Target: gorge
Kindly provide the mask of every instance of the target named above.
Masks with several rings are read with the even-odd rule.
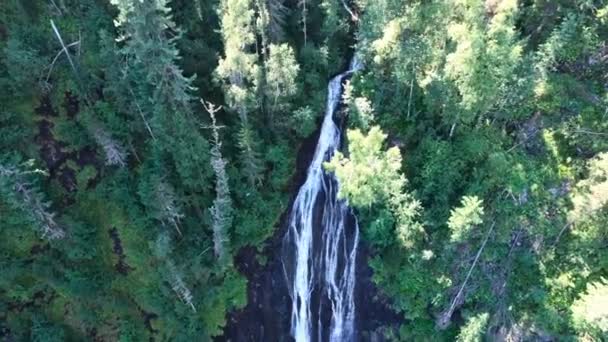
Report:
[[[340,111],[344,81],[363,66],[354,57],[347,70],[335,76],[328,82],[326,108],[320,128],[304,142],[299,155],[293,188],[294,196],[273,237],[268,241],[263,253],[267,261],[263,264],[257,261],[255,249],[245,248],[234,259],[239,271],[248,278],[248,304],[244,309],[231,313],[223,335],[217,341],[347,341],[368,340],[378,326],[400,321],[400,317],[390,309],[371,281],[371,270],[368,265],[368,252],[364,241],[360,241],[359,228],[353,212],[344,201],[337,198],[339,184],[333,175],[325,171],[322,164],[330,159],[332,155],[342,147],[343,137],[343,122]]]
[[[355,339],[355,318],[356,312],[354,296],[356,278],[355,272],[359,234],[358,224],[347,204],[337,198],[338,181],[323,170],[323,162],[327,161],[340,146],[341,130],[334,122],[333,117],[342,96],[342,81],[361,67],[355,56],[348,70],[336,76],[329,82],[326,111],[312,162],[308,168],[306,181],[299,190],[289,216],[288,230],[283,243],[283,263],[292,304],[291,323],[291,332],[296,341],[303,342],[314,340],[323,341],[342,341]],[[348,221],[354,221],[349,226]]]

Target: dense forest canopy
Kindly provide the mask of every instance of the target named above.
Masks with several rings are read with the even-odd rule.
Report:
[[[325,105],[327,81],[345,68],[355,53],[365,66],[346,82],[338,121],[347,124],[344,148],[323,166],[340,180],[339,195],[355,209],[377,292],[373,299],[386,305],[398,316],[360,334],[361,340],[414,341],[430,340],[601,341],[608,338],[608,1],[593,0],[2,0],[0,11],[0,341],[220,341],[230,313],[247,306],[247,281],[234,259],[244,249],[254,250],[256,262],[267,263],[266,248],[281,224],[297,186],[298,152],[316,136]]]

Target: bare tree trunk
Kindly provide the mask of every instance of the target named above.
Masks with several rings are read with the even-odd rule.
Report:
[[[358,22],[359,18],[357,14],[353,11],[348,6],[345,1],[346,0],[342,0],[343,7],[344,7],[347,12],[348,12],[351,17],[352,20],[356,22],[357,20]]]
[[[148,122],[147,121],[143,112],[132,89],[129,85],[129,90],[131,94],[133,97],[135,104],[146,127],[153,140],[156,141],[156,139]]]
[[[562,236],[566,230],[570,227],[572,223],[570,222],[564,225],[564,226],[560,231],[553,244],[553,247],[557,246]]]
[[[54,0],[50,0],[51,5],[58,11],[59,15],[62,15],[63,14],[61,8],[56,4]]]
[[[53,30],[62,47],[62,48],[65,53],[68,60],[73,70],[77,77],[78,77],[78,73],[75,65],[70,55],[66,45],[65,45],[63,40],[53,20],[51,18],[50,22]]]
[[[49,67],[49,71],[46,78],[46,81],[47,83],[53,70],[55,64],[58,59],[58,58],[66,51],[62,48],[56,55],[51,64]],[[80,45],[80,40],[67,45],[67,47],[71,47],[76,45]],[[80,46],[79,49],[80,51]]]
[[[409,94],[408,107],[407,118],[409,119],[410,116],[411,104],[413,92],[413,83],[414,79],[413,77],[410,83],[410,90]]]

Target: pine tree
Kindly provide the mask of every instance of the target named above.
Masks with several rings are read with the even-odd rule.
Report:
[[[298,0],[298,7],[300,7],[301,11],[301,19],[300,19],[302,26],[302,32],[304,40],[304,47],[306,47],[308,39],[308,31],[307,27],[308,15],[307,0]]]
[[[156,194],[157,208],[157,217],[163,222],[173,227],[179,235],[182,235],[181,231],[179,227],[180,219],[184,216],[181,212],[181,209],[174,191],[170,184],[163,180],[157,183],[155,194]]]
[[[171,18],[167,0],[146,1],[132,0],[113,0],[121,12],[115,24],[121,29],[122,35],[120,39],[125,42],[120,52],[126,62],[123,70],[126,96],[131,97],[133,101],[126,101],[133,106],[124,110],[132,113],[141,124],[137,132],[151,138],[156,150],[164,157],[168,154],[181,178],[181,183],[190,190],[201,191],[206,188],[205,181],[210,172],[202,166],[208,162],[208,143],[199,131],[197,120],[193,114],[192,103],[193,78],[185,77],[177,62],[180,54],[176,46],[176,41],[179,37],[179,30]]]
[[[605,279],[600,279],[600,281],[587,283],[586,291],[573,304],[571,309],[575,326],[581,336],[596,337],[601,341],[601,335],[605,337],[608,333],[608,285]],[[588,340],[594,340],[592,337]]]
[[[251,186],[257,184],[261,181],[262,166],[259,156],[257,138],[253,130],[248,113],[256,107],[255,96],[258,91],[256,87],[259,83],[260,70],[257,64],[258,60],[257,55],[249,51],[255,42],[255,32],[254,11],[250,0],[223,0],[220,8],[221,26],[221,31],[224,43],[224,57],[219,62],[217,73],[224,84],[224,90],[229,108],[238,114],[241,122],[240,128],[237,137],[241,152],[242,168]]]
[[[461,201],[461,206],[451,210],[448,225],[451,231],[451,240],[457,242],[466,241],[473,227],[482,223],[483,209],[483,201],[477,198],[477,196],[464,196]]]
[[[42,237],[48,240],[60,239],[65,237],[65,231],[55,220],[55,214],[50,209],[50,203],[45,200],[43,195],[37,188],[31,176],[41,173],[41,170],[26,171],[22,170],[18,167],[10,164],[0,164],[0,192],[4,193],[11,206],[15,209],[22,212],[27,217],[29,221],[41,231]]]
[[[170,283],[171,288],[182,302],[187,305],[196,313],[196,308],[194,304],[194,299],[191,291],[187,286],[180,272],[175,265],[170,255],[172,251],[172,243],[170,235],[165,232],[160,232],[157,237],[153,248],[153,252],[156,258],[162,262],[163,274],[164,278]]]
[[[286,18],[288,14],[288,10],[284,3],[284,0],[267,0],[267,8],[269,17],[268,28],[267,28],[270,41],[275,43],[283,40],[285,35],[284,29]]]
[[[196,307],[194,306],[192,293],[191,292],[184,282],[182,278],[173,267],[170,267],[173,280],[171,284],[172,289],[180,299],[182,302],[186,304],[196,313]]]
[[[224,43],[224,57],[219,62],[217,71],[219,76],[224,82],[227,101],[231,109],[237,112],[242,122],[246,122],[248,112],[253,106],[254,87],[258,73],[257,66],[257,55],[249,51],[255,42],[254,12],[250,0],[226,0],[221,3],[220,13],[221,21],[221,30]]]
[[[100,127],[98,127],[93,129],[93,136],[97,142],[102,148],[105,154],[106,158],[106,165],[115,165],[123,168],[126,164],[126,160],[127,154],[122,146],[121,146],[104,130]]]
[[[211,118],[212,123],[211,127],[214,141],[213,147],[211,149],[211,164],[216,176],[216,196],[210,209],[212,220],[214,249],[215,255],[221,265],[227,265],[229,254],[229,229],[231,228],[233,219],[233,210],[228,181],[228,177],[225,168],[227,163],[222,156],[221,151],[221,142],[219,136],[219,128],[216,123],[215,113],[221,109],[208,102],[201,101]]]
[[[271,44],[269,48],[269,53],[268,58],[265,63],[266,81],[265,94],[269,101],[271,112],[289,109],[289,99],[295,95],[298,90],[296,80],[300,68],[296,61],[292,48],[286,44],[277,45]]]

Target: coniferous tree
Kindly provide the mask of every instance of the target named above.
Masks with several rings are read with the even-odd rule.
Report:
[[[161,232],[157,237],[153,251],[156,257],[163,262],[163,274],[164,276],[170,284],[171,288],[182,302],[187,305],[196,313],[196,309],[192,293],[184,281],[182,276],[176,267],[170,256],[172,250],[171,239],[169,235],[165,232]]]
[[[221,142],[219,136],[219,127],[217,126],[215,113],[221,109],[208,102],[206,103],[202,101],[203,105],[210,116],[212,125],[213,145],[211,152],[211,165],[214,171],[216,179],[216,183],[215,188],[216,192],[216,196],[210,209],[212,221],[214,249],[215,255],[221,265],[225,265],[228,261],[229,251],[229,229],[231,228],[233,219],[233,209],[228,180],[228,176],[226,172],[226,161],[223,157],[221,151]]]
[[[585,291],[580,298],[575,301],[572,307],[572,313],[575,325],[581,337],[587,337],[591,339],[599,338],[608,334],[608,286],[605,279],[600,279],[600,281],[588,283]]]
[[[279,42],[283,40],[285,36],[285,28],[284,28],[289,10],[285,5],[284,0],[267,0],[267,9],[269,18],[267,31],[270,41],[275,43]]]
[[[486,329],[488,323],[489,315],[488,313],[483,313],[478,315],[470,317],[467,322],[460,331],[457,337],[457,342],[476,342],[483,341],[484,330]]]
[[[257,138],[251,122],[250,114],[257,106],[254,99],[259,81],[260,73],[257,55],[250,51],[255,43],[255,24],[254,11],[250,0],[223,0],[220,7],[221,31],[224,43],[224,57],[220,60],[217,71],[218,75],[224,84],[224,90],[229,107],[239,115],[240,126],[237,137],[241,153],[242,168],[251,186],[261,182],[262,166],[259,155]]]
[[[366,315],[359,316],[360,339],[422,340],[602,340],[606,335],[606,300],[608,193],[608,141],[606,77],[608,66],[608,6],[605,0],[323,0],[319,1],[249,0],[3,0],[0,9],[0,260],[0,339],[50,341],[70,339],[142,341],[153,339],[180,341],[241,338],[219,334],[240,331],[255,339],[254,329],[266,329],[266,319],[243,317],[269,308],[255,304],[232,317],[226,313],[244,306],[252,288],[238,269],[252,260],[233,257],[246,245],[261,265],[253,269],[264,273],[278,264],[272,241],[277,241],[279,217],[288,207],[298,157],[303,139],[315,131],[324,108],[328,78],[343,71],[354,50],[367,67],[349,77],[337,118],[346,124],[343,148],[326,166],[339,180],[338,194],[354,207],[362,238],[370,246],[367,260],[373,280],[384,302],[396,312],[375,331],[367,331]],[[212,99],[229,115],[210,119],[191,103],[200,96]],[[357,281],[368,282],[369,272],[357,272]],[[44,165],[47,174],[31,165]]]
[[[99,127],[92,129],[94,130],[93,135],[98,144],[103,148],[105,155],[106,165],[115,165],[123,168],[126,164],[126,159],[127,155],[123,147],[119,145],[116,141],[112,139],[106,131]]]
[[[162,180],[157,183],[155,191],[156,196],[158,217],[161,221],[173,227],[180,235],[182,234],[179,225],[180,219],[184,216],[181,211],[177,198],[173,189],[170,184],[163,180]]]
[[[179,52],[176,47],[176,41],[180,35],[180,31],[172,20],[167,1],[114,0],[114,4],[119,7],[120,14],[115,23],[121,28],[123,45],[120,51],[125,63],[123,67],[124,89],[125,95],[133,99],[125,103],[131,106],[123,109],[132,114],[139,124],[135,133],[143,134],[144,139],[152,138],[150,142],[167,169],[175,169],[183,189],[200,192],[206,191],[206,180],[212,173],[204,167],[209,161],[208,143],[199,130],[200,124],[193,113],[192,104],[193,78],[186,77],[177,63],[179,59]],[[172,217],[170,224],[179,230],[177,222],[178,215],[167,215],[166,210],[160,216]]]
[[[304,47],[306,47],[308,40],[308,29],[307,27],[308,15],[307,0],[298,0],[298,5],[300,8],[301,13],[301,17],[300,21],[302,26],[302,32],[304,43]]]
[[[482,218],[483,214],[483,208],[482,203],[484,202],[476,197],[478,196],[464,196],[461,201],[461,206],[451,210],[448,226],[451,230],[451,240],[455,242],[461,242],[467,239],[473,226],[477,225],[483,222]]]
[[[33,174],[41,173],[41,170],[26,171],[22,170],[18,167],[10,164],[0,164],[0,189],[4,194],[5,198],[14,209],[20,211],[27,216],[31,224],[41,231],[42,237],[49,240],[60,239],[65,237],[65,230],[55,221],[55,213],[51,211],[49,202],[45,201],[44,197],[31,178]]]
[[[273,113],[281,110],[285,111],[289,110],[289,99],[295,95],[297,91],[297,86],[296,79],[298,75],[299,68],[292,49],[289,45],[285,44],[277,45],[271,44],[269,48],[269,54],[265,64],[266,82],[265,93],[269,103],[270,109]]]

